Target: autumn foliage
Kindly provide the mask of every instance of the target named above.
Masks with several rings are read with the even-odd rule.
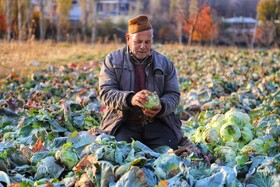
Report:
[[[189,32],[187,33],[192,34],[192,40],[195,41],[202,41],[204,42],[209,41],[217,37],[217,22],[216,24],[213,20],[213,14],[210,6],[205,6],[198,12],[192,16],[190,18],[184,25],[184,31]]]
[[[2,32],[3,33],[6,32],[7,27],[6,23],[5,16],[4,14],[0,13],[0,37]]]

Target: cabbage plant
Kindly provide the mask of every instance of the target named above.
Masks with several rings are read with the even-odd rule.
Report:
[[[68,142],[62,146],[61,150],[57,151],[55,155],[55,158],[68,168],[72,168],[80,161],[79,156],[76,150],[72,145],[72,143]]]

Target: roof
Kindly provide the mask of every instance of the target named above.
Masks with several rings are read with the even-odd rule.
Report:
[[[223,18],[222,21],[228,23],[251,23],[256,24],[257,22],[257,20],[249,17],[233,17],[231,18]]]

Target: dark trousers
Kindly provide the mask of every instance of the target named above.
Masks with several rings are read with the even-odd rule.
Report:
[[[133,123],[127,124],[129,123],[125,123],[120,126],[117,131],[115,135],[117,141],[121,141],[121,140],[125,141],[129,143],[133,140],[137,140],[143,143],[152,149],[154,149],[160,146],[166,145],[173,149],[177,149],[178,147],[178,141],[175,134],[167,125],[163,124],[158,121],[154,121],[151,123],[145,124],[145,125]]]

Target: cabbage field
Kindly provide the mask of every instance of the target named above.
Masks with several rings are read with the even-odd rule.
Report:
[[[100,122],[104,108],[98,94],[98,79],[100,66],[103,58],[106,54],[101,55],[93,60],[88,58],[84,63],[72,61],[63,65],[57,65],[55,61],[47,66],[25,76],[18,76],[14,73],[4,77],[0,84],[0,186],[18,186],[22,187],[41,186],[48,186],[61,187],[65,186],[86,187],[98,186],[123,187],[148,187],[152,186],[163,187],[171,186],[176,187],[280,187],[280,51],[276,49],[264,50],[250,50],[231,48],[193,48],[189,49],[172,46],[154,46],[161,52],[170,58],[176,66],[180,84],[181,100],[175,114],[183,121],[182,129],[187,139],[186,145],[173,150],[165,146],[152,150],[137,140],[130,143],[116,141],[114,137],[104,134],[99,128]]]

